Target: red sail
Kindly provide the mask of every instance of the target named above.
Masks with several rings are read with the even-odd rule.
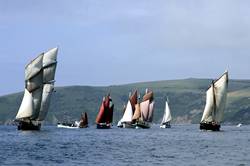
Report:
[[[106,121],[104,120],[105,114],[105,110],[104,103],[103,101],[99,110],[99,112],[96,118],[96,122],[97,124],[99,123],[103,123]]]
[[[103,100],[101,107],[97,116],[96,121],[97,125],[99,123],[104,123],[108,124],[112,123],[113,117],[113,110],[114,106],[112,102],[112,100],[109,94],[108,96],[106,96]]]
[[[110,106],[107,110],[107,114],[106,121],[107,124],[112,123],[113,119],[113,112],[114,106],[113,103],[110,109]]]

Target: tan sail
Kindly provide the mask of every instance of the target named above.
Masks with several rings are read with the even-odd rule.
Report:
[[[154,104],[154,101],[152,101],[149,106],[149,111],[147,120],[148,122],[152,122],[153,120]]]
[[[140,104],[136,104],[135,106],[135,110],[134,114],[132,118],[132,120],[137,120],[141,117]]]
[[[153,99],[153,92],[151,91],[147,93],[143,96],[143,101],[149,100],[151,102]]]
[[[149,100],[145,100],[147,101],[144,101],[140,103],[141,117],[143,121],[147,121],[149,112],[149,103],[150,105]]]

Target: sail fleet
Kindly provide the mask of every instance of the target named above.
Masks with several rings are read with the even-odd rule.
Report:
[[[56,67],[57,65],[57,58],[58,48],[54,48],[46,52],[40,54],[25,67],[25,86],[23,99],[14,121],[15,121],[19,130],[40,130],[42,122],[44,121],[48,112],[51,98],[54,88]],[[117,127],[124,128],[150,128],[153,121],[154,109],[155,103],[154,98],[154,94],[152,90],[146,89],[142,99],[140,99],[140,93],[136,89],[132,94],[130,91],[127,103],[123,109],[123,115],[117,125]],[[219,131],[220,129],[226,104],[228,85],[228,71],[226,71],[219,79],[213,80],[206,93],[206,103],[200,124],[200,130],[206,130]],[[110,92],[107,95],[103,97],[96,119],[96,129],[109,129],[112,127],[114,106]],[[70,124],[63,124],[65,123],[58,124],[58,127],[71,128],[84,128],[88,127],[88,118],[86,112],[81,115],[80,121]],[[170,123],[172,119],[168,98],[167,99],[161,124],[160,123],[160,128],[169,128],[171,127]]]

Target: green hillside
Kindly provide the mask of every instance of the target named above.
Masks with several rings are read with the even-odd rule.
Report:
[[[89,122],[94,123],[102,98],[106,94],[110,92],[115,105],[114,120],[116,122],[122,117],[122,107],[127,101],[129,91],[137,89],[143,94],[146,88],[149,88],[153,90],[155,94],[155,106],[154,123],[160,123],[163,114],[164,106],[167,96],[169,99],[174,123],[199,123],[205,104],[206,91],[211,81],[210,79],[186,79],[184,80],[175,80],[137,83],[124,85],[103,87],[78,86],[62,87],[57,87],[56,91],[53,95],[48,116],[45,123],[56,123],[59,121],[70,121],[79,119],[81,112],[86,111],[89,116]],[[231,80],[229,83],[228,101],[225,113],[225,118],[224,122],[231,123],[250,123],[250,80]],[[0,123],[2,124],[10,122],[14,119],[22,99],[23,93],[18,93],[0,97]]]

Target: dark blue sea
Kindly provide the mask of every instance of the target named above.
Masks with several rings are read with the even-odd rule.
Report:
[[[0,165],[46,165],[50,166],[57,165],[65,165],[69,166],[74,165],[103,165],[107,166],[128,165],[144,166],[153,165],[164,165],[179,166],[186,165],[199,166],[203,165],[234,166],[239,166],[250,165],[250,126],[243,126],[239,128],[235,126],[222,126],[222,132],[205,132],[198,129],[199,125],[173,125],[171,129],[160,129],[159,125],[155,125],[150,129],[120,129],[114,126],[113,129],[101,130],[95,129],[95,126],[85,129],[65,129],[54,126],[42,126],[41,131],[17,131],[15,126],[0,126]]]

